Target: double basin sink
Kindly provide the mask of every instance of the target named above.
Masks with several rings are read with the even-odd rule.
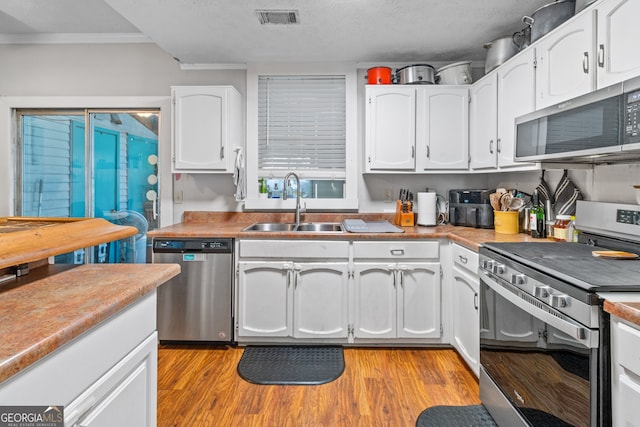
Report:
[[[341,223],[316,222],[314,223],[302,223],[298,224],[294,223],[255,223],[241,230],[244,232],[295,232],[336,233],[343,232],[344,230]]]

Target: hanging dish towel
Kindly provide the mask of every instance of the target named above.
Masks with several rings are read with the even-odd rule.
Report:
[[[236,154],[233,178],[233,182],[236,189],[234,194],[236,201],[244,201],[246,196],[245,177],[244,159],[243,152],[242,148],[238,147],[235,150]]]
[[[539,201],[542,206],[546,206],[547,200],[550,200],[552,205],[555,203],[555,199],[553,194],[552,194],[550,189],[544,178],[545,170],[542,170],[542,174],[541,179],[539,184],[536,188],[539,199]]]
[[[555,202],[554,211],[556,215],[574,215],[576,211],[576,202],[583,199],[581,192],[569,178],[568,176],[568,172],[565,168],[563,176],[558,184],[554,193]]]

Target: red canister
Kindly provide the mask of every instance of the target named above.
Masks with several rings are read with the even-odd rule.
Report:
[[[367,70],[367,76],[368,84],[392,84],[392,69],[388,67],[374,67]]]

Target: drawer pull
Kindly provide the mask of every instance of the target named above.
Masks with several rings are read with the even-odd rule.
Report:
[[[463,264],[467,264],[468,262],[468,258],[462,255],[459,255],[459,259]]]
[[[393,255],[398,255],[400,256],[405,254],[405,253],[404,249],[391,249],[390,252]]]

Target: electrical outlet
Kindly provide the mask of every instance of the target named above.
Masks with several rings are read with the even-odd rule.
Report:
[[[183,203],[183,191],[181,190],[177,190],[175,191],[174,192],[174,203],[179,204]]]
[[[393,202],[392,189],[390,188],[385,188],[384,191],[384,202],[390,203]]]

